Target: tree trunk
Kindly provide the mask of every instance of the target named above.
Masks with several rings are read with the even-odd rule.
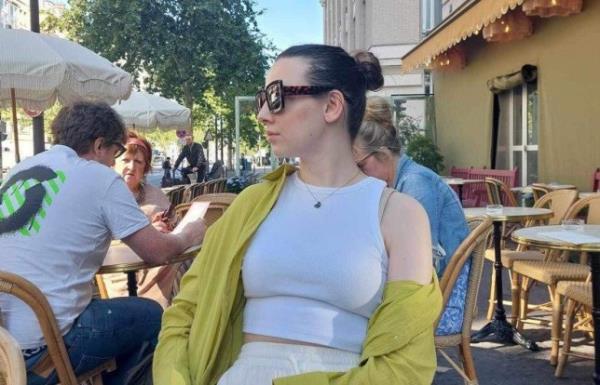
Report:
[[[220,143],[221,148],[220,150],[221,154],[221,158],[224,162],[224,139],[223,124],[223,120],[221,116],[220,119]],[[230,160],[229,163],[230,165]],[[229,167],[230,169],[230,166]]]
[[[227,126],[228,151],[229,163],[229,167],[234,170],[233,161],[233,139],[232,128]]]
[[[219,136],[218,131],[218,119],[217,115],[214,115],[214,130],[215,134],[214,138],[215,142],[215,162],[217,161],[219,157],[218,150],[218,140]]]
[[[189,84],[190,83],[185,82],[182,87],[183,94],[183,98],[185,106],[190,109],[191,123],[191,132],[193,136],[193,115],[191,112],[193,111],[194,99],[191,88]]]

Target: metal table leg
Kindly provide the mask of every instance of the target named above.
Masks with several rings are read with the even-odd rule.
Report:
[[[137,283],[136,274],[133,270],[133,272],[127,272],[127,282],[128,292],[129,296],[133,296],[133,297],[137,296]]]
[[[496,303],[494,319],[477,332],[472,335],[471,340],[472,343],[480,342],[485,338],[493,334],[496,341],[506,343],[513,343],[518,344],[532,351],[540,350],[536,343],[528,340],[513,327],[506,319],[505,310],[503,304],[502,271],[501,252],[501,228],[502,222],[498,221],[493,221],[493,234],[495,257],[495,261],[494,265],[496,276]]]

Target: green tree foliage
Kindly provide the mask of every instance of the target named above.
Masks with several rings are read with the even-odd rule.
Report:
[[[149,91],[157,91],[166,97],[176,99],[192,110],[195,130],[204,132],[214,126],[214,116],[224,116],[227,122],[233,122],[233,99],[235,95],[253,94],[262,83],[272,50],[271,44],[265,41],[257,26],[256,17],[261,13],[255,10],[254,0],[70,0],[68,9],[59,26],[54,19],[47,23],[53,28],[65,31],[70,38],[95,51],[134,75],[137,82],[142,82]],[[242,137],[250,142],[257,142],[255,128],[248,125]],[[233,126],[229,124],[227,128],[230,132]]]
[[[440,153],[437,147],[430,138],[422,135],[416,135],[411,138],[406,149],[406,153],[416,162],[431,169],[437,173],[439,173],[444,170],[443,157]]]

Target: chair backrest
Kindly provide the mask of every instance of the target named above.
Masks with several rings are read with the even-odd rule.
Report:
[[[210,202],[209,207],[205,216],[206,225],[209,226],[218,220],[231,204],[237,196],[236,194],[228,193],[216,193],[212,194],[205,194],[200,196],[195,199],[195,201],[206,201]]]
[[[553,211],[553,215],[547,222],[547,224],[552,225],[560,224],[569,209],[578,198],[578,194],[577,190],[557,190],[548,192],[535,202],[533,207],[538,208],[548,208]],[[527,222],[526,226],[530,226],[540,221],[535,220],[531,220]]]
[[[486,184],[488,180],[489,181],[494,182],[497,186],[500,194],[501,200],[501,204],[514,207],[518,205],[517,201],[512,191],[510,186],[503,182],[502,180],[490,177],[486,177]],[[489,200],[489,195],[488,198]]]
[[[205,189],[206,183],[207,182],[201,182],[203,183],[198,183],[193,185],[191,189],[191,193],[190,200],[191,201],[198,196],[203,194]]]
[[[597,168],[595,172],[594,173],[593,178],[592,191],[596,192],[599,191],[600,187],[600,168]]]
[[[462,334],[469,335],[475,307],[483,269],[483,262],[487,239],[491,233],[492,221],[488,216],[481,216],[468,219],[468,223],[471,230],[470,234],[463,241],[456,250],[449,263],[444,273],[440,282],[440,286],[443,296],[443,310],[439,318],[436,322],[435,327],[437,331],[438,325],[443,316],[458,279],[459,279],[466,264],[470,262],[470,268],[468,274],[468,281],[466,294],[464,302],[464,307],[462,323]]]
[[[183,198],[183,194],[186,186],[182,185],[170,191],[166,194],[172,204],[175,205],[182,203]]]
[[[486,191],[487,191],[488,203],[495,204],[502,204],[502,196],[501,187],[498,183],[494,178],[486,177],[484,181],[485,181]]]
[[[583,198],[575,202],[569,209],[563,219],[573,219],[579,217],[586,210],[585,221],[588,224],[600,224],[600,195]]]
[[[70,362],[68,354],[54,314],[51,307],[43,293],[33,284],[27,280],[17,275],[8,272],[0,271],[0,292],[8,293],[15,296],[27,304],[33,311],[38,321],[47,346],[48,352],[56,370],[61,385],[79,385]]]
[[[546,194],[551,191],[545,184],[538,183],[534,183],[529,187],[531,187],[533,194],[534,199],[534,203],[536,202],[542,197]]]
[[[216,193],[212,194],[204,194],[197,197],[192,201],[197,202],[211,202],[204,217],[207,226],[211,225],[219,219],[237,196],[236,194],[228,193]],[[175,214],[177,219],[180,220],[187,212],[192,202],[187,202],[179,205],[175,207]]]
[[[7,330],[0,326],[0,385],[26,385],[26,371],[24,359],[19,345],[15,339],[9,334]]]

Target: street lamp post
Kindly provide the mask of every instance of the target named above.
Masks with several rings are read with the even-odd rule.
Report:
[[[254,101],[256,97],[250,96],[235,96],[235,123],[236,137],[235,160],[234,167],[236,176],[240,176],[240,166],[239,162],[240,156],[240,101]]]

